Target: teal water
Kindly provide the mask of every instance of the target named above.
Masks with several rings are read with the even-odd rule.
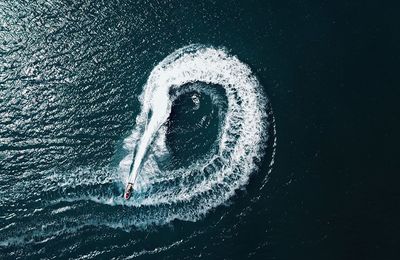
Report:
[[[390,84],[390,71],[367,66],[371,60],[379,61],[381,56],[375,51],[379,37],[361,38],[361,32],[378,33],[380,28],[369,15],[367,27],[360,24],[362,6],[374,14],[375,6],[362,4],[292,1],[74,1],[59,0],[25,1],[1,0],[0,5],[0,259],[82,259],[195,259],[364,259],[381,257],[377,250],[396,243],[389,231],[392,227],[382,213],[391,210],[398,195],[395,188],[366,173],[381,169],[364,163],[393,153],[390,149],[378,149],[375,133],[387,133],[381,137],[389,143],[390,135],[380,124],[363,125],[369,118],[388,115],[383,122],[395,122],[394,116],[375,110],[367,113],[359,108],[371,104],[382,105],[374,82]],[[120,166],[128,158],[133,161],[137,154],[138,140],[148,129],[148,124],[137,120],[143,110],[143,91],[155,67],[185,46],[220,50],[249,68],[248,80],[256,79],[253,92],[227,91],[232,84],[222,87],[214,82],[185,82],[183,94],[171,86],[171,110],[146,151],[135,191],[130,201],[126,202],[121,198],[131,164]],[[225,130],[229,139],[223,148],[220,142],[227,118],[236,123]],[[371,190],[380,190],[380,196],[388,196],[387,204],[381,204]],[[376,82],[363,76],[387,73]],[[236,159],[235,146],[246,155]],[[247,106],[247,93],[256,108]],[[232,110],[232,99],[242,110]],[[393,171],[393,164],[387,163],[388,171]],[[389,14],[384,20],[392,26]],[[364,159],[360,151],[369,151]],[[372,125],[374,135],[368,133]],[[147,116],[150,121],[153,110]]]

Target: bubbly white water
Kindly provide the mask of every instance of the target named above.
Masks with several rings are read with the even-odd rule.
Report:
[[[125,182],[135,183],[135,191],[148,190],[152,189],[155,184],[165,182],[164,187],[144,197],[139,204],[131,202],[138,206],[143,205],[168,205],[180,203],[191,205],[187,210],[188,216],[184,211],[180,211],[179,218],[190,219],[195,215],[199,216],[205,213],[210,209],[225,202],[239,188],[247,183],[250,175],[256,168],[256,161],[261,159],[266,139],[267,120],[266,107],[267,101],[263,93],[261,86],[249,67],[243,63],[236,57],[228,54],[225,49],[198,45],[191,45],[177,50],[167,57],[154,68],[150,75],[140,98],[142,109],[136,120],[136,127],[124,142],[128,155],[120,162],[120,171]],[[168,118],[175,96],[170,95],[171,88],[178,89],[190,86],[199,92],[205,91],[195,82],[200,82],[216,85],[223,88],[227,98],[227,110],[220,119],[221,123],[217,152],[206,156],[206,160],[196,161],[190,166],[184,169],[178,169],[160,173],[153,153],[160,150],[165,150],[165,132],[163,125]],[[179,207],[185,208],[184,204]]]

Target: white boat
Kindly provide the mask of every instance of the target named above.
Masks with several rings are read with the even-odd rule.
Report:
[[[127,200],[129,200],[132,194],[133,189],[133,185],[132,183],[128,183],[125,189],[124,198]]]

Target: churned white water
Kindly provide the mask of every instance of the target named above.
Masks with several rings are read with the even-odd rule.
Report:
[[[135,183],[134,192],[150,191],[139,200],[126,202],[136,206],[147,205],[177,205],[176,213],[178,218],[187,219],[204,214],[211,208],[223,203],[233,195],[235,191],[247,183],[252,172],[256,171],[256,161],[261,159],[267,136],[266,106],[267,102],[259,82],[253,74],[250,68],[236,57],[229,54],[225,49],[199,45],[191,45],[175,51],[158,64],[151,72],[140,97],[141,111],[136,120],[136,127],[124,142],[124,149],[128,150],[128,154],[120,163],[120,173],[124,182]],[[218,134],[218,150],[213,154],[209,154],[201,160],[195,161],[188,168],[171,170],[161,173],[158,168],[155,153],[161,150],[166,152],[164,124],[168,118],[175,96],[170,95],[170,90],[190,87],[202,93],[202,85],[197,82],[215,85],[224,89],[227,101],[227,112],[222,114],[220,130]]]

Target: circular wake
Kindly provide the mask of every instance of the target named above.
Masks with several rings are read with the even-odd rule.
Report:
[[[175,51],[156,66],[151,73],[140,97],[142,109],[136,120],[136,127],[123,143],[127,154],[120,164],[120,171],[125,181],[135,183],[134,195],[127,204],[148,209],[147,213],[155,212],[156,216],[147,215],[147,221],[162,222],[174,219],[196,220],[211,209],[226,202],[238,189],[247,183],[252,172],[256,171],[257,163],[261,159],[267,138],[268,116],[266,111],[267,100],[258,81],[249,67],[220,48],[214,48],[201,45],[191,45]],[[169,153],[166,143],[167,122],[175,99],[184,93],[194,91],[211,96],[212,104],[219,108],[219,131],[215,148],[193,162],[189,166],[172,169],[160,169],[160,163]],[[225,97],[221,98],[220,93],[212,88],[222,88]],[[224,102],[220,100],[226,100],[226,108],[222,109]]]

